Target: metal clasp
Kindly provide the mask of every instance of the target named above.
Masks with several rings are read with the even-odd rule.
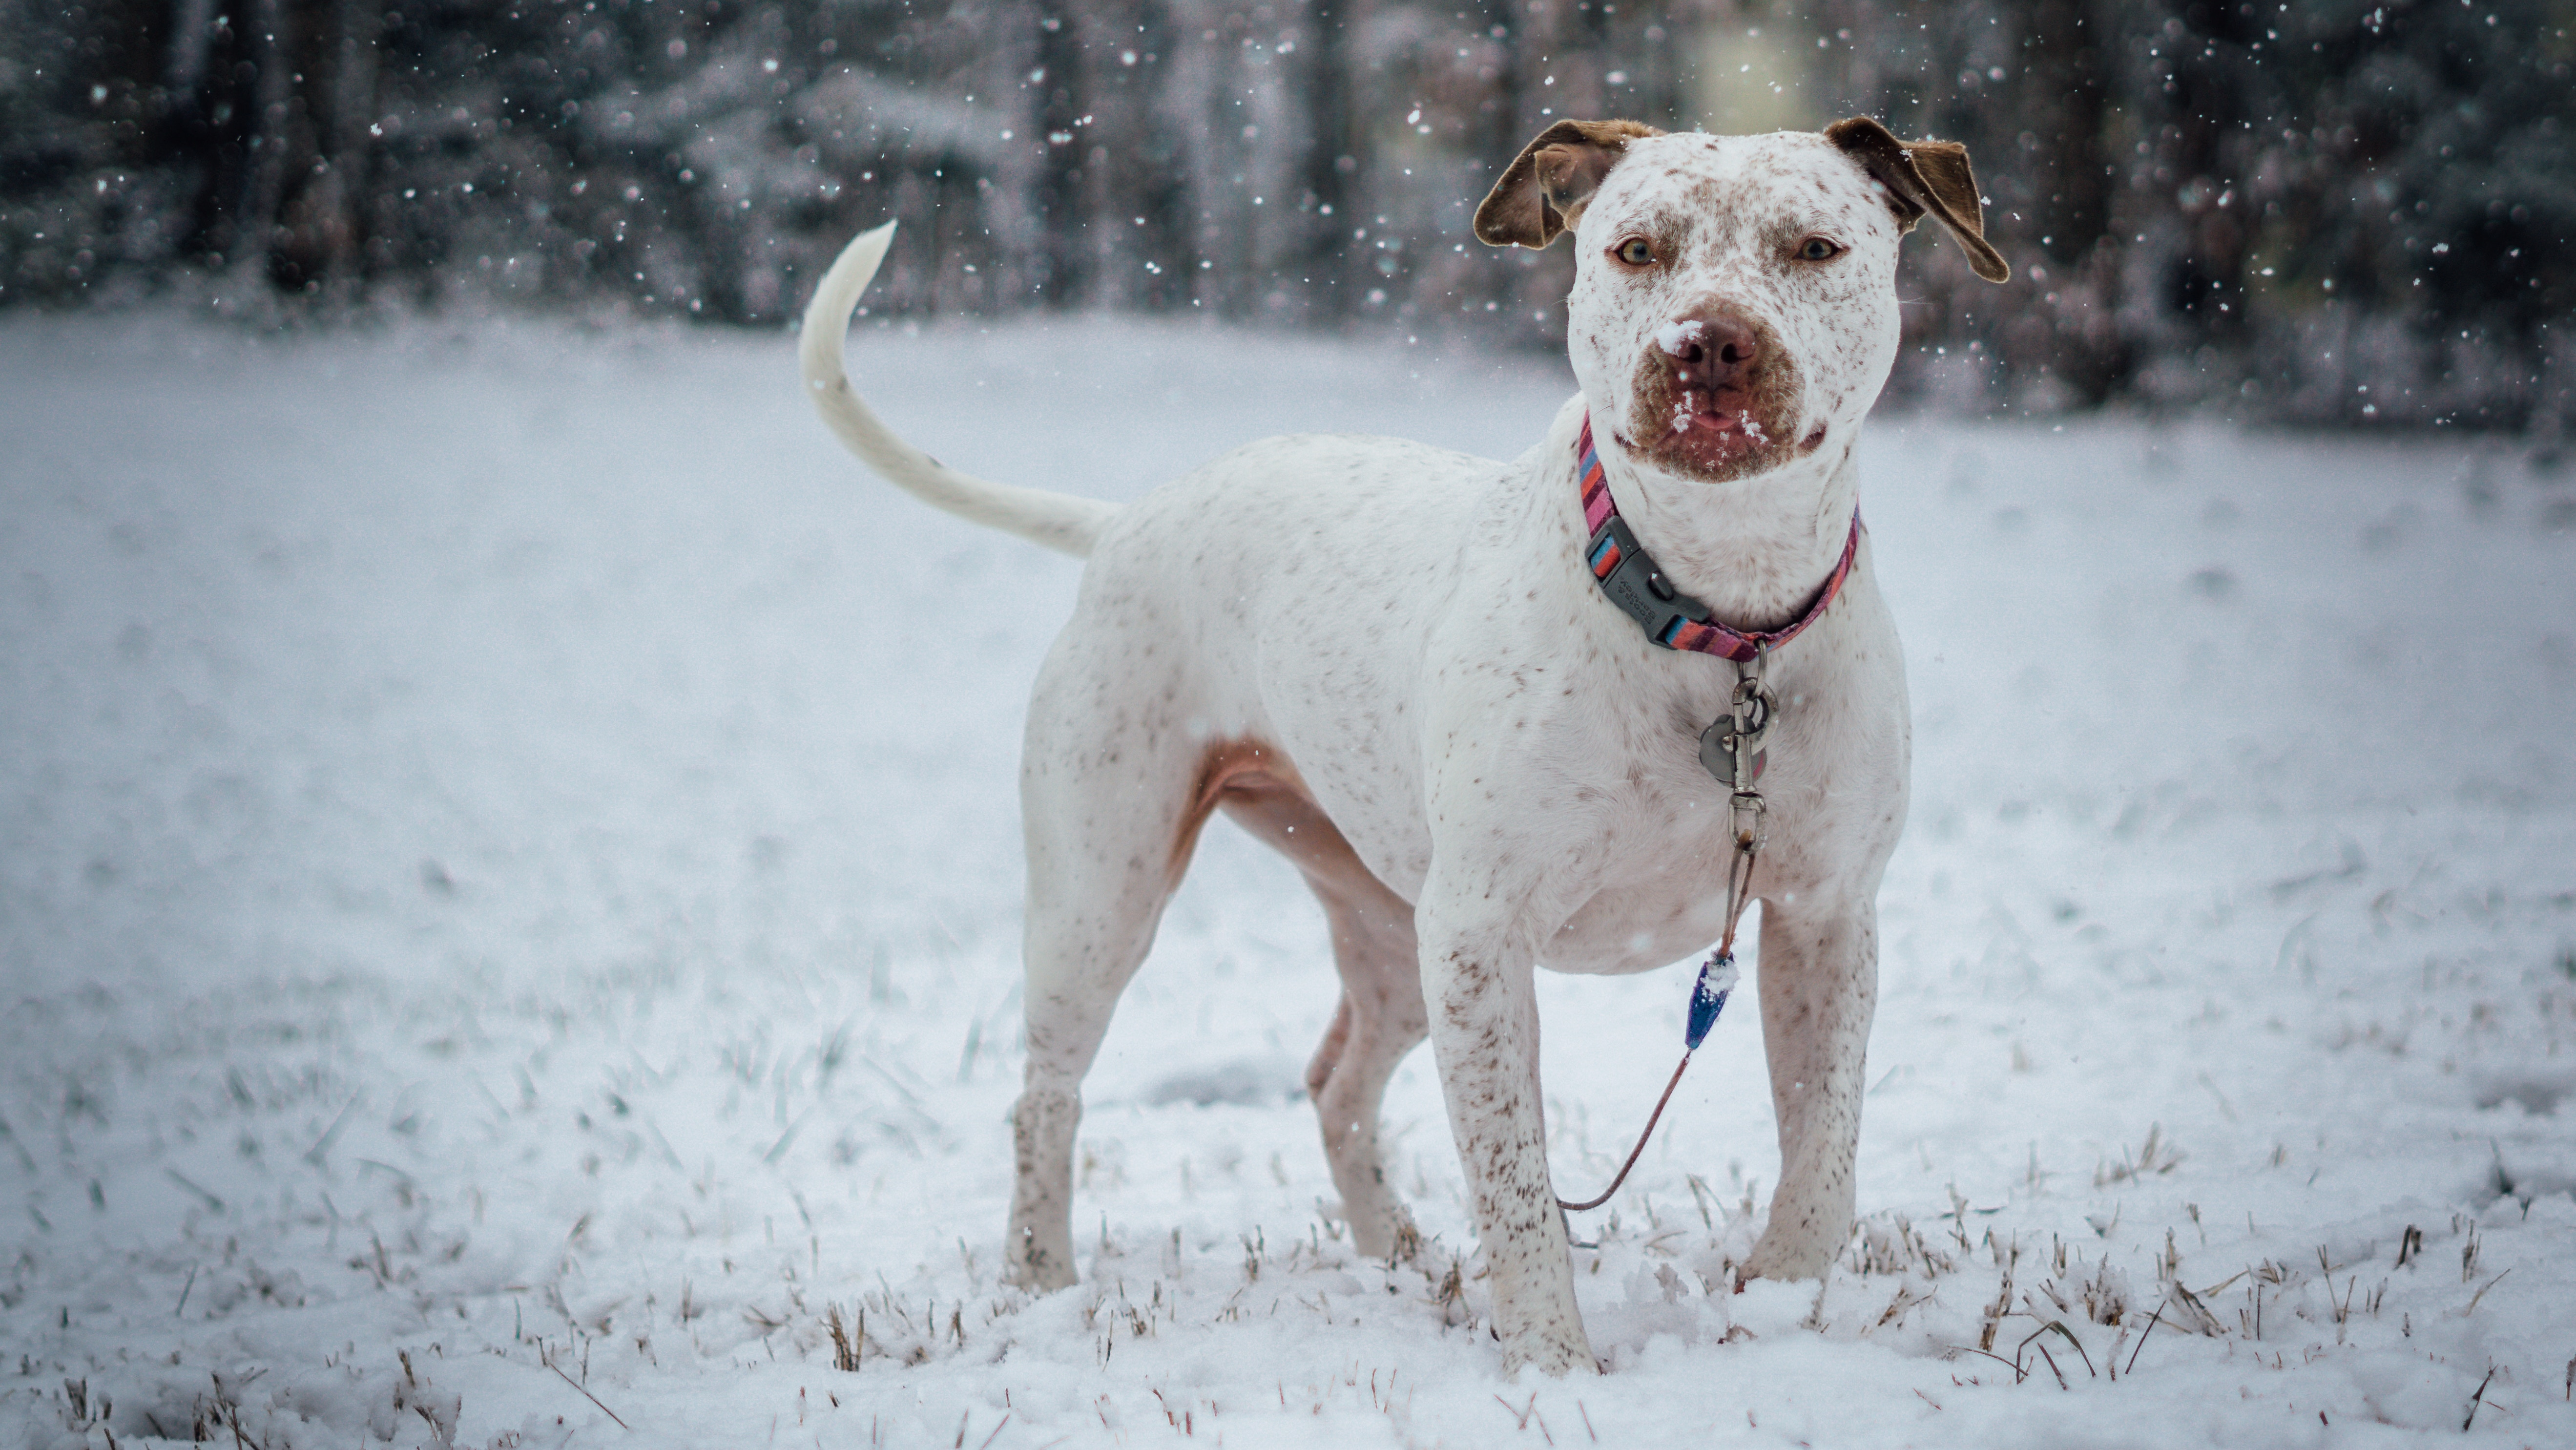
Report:
[[[1738,664],[1738,678],[1727,713],[1704,730],[1700,742],[1700,761],[1712,776],[1739,794],[1752,792],[1766,765],[1764,749],[1776,712],[1777,700],[1763,680],[1769,646],[1758,646],[1753,661]]]
[[[1767,842],[1767,803],[1757,791],[1738,791],[1731,797],[1731,823],[1736,848],[1739,854],[1748,854],[1759,851]]]

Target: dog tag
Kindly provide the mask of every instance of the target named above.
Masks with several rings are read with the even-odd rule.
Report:
[[[1767,760],[1764,745],[1774,718],[1776,700],[1756,673],[1739,680],[1732,699],[1730,713],[1712,722],[1700,738],[1700,760],[1712,776],[1735,792],[1749,792],[1760,778]]]

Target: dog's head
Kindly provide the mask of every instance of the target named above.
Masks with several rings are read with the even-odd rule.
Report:
[[[1717,483],[1770,470],[1856,427],[1884,384],[1899,345],[1895,268],[1899,239],[1929,214],[1965,249],[1978,276],[2000,283],[2010,270],[1983,237],[1981,204],[1965,149],[1952,142],[1901,142],[1876,122],[1856,117],[1816,132],[1743,137],[1664,133],[1632,121],[1559,121],[1524,147],[1476,213],[1475,232],[1485,243],[1543,248],[1570,231],[1577,247],[1577,276],[1569,298],[1569,357],[1595,412],[1595,425],[1639,462],[1685,478]]]

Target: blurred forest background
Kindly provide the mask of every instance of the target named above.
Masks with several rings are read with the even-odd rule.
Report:
[[[1466,221],[1501,166],[1552,118],[1619,116],[1723,132],[1817,126],[1850,113],[1969,145],[2014,282],[1986,288],[1929,232],[1911,250],[1905,387],[1934,404],[2050,410],[2114,401],[2217,405],[2236,418],[2508,428],[2562,438],[2576,417],[2576,0],[2138,0],[1421,0],[0,0],[0,306],[91,306],[168,294],[264,319],[338,316],[366,306],[505,304],[777,326],[851,233],[891,215],[905,223],[875,311],[929,315],[1063,307],[1195,312],[1248,322],[1482,332],[1513,346],[1553,342],[1571,259],[1482,248]]]

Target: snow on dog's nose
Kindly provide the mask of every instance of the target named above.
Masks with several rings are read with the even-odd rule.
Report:
[[[1760,357],[1760,339],[1751,324],[1730,312],[1712,309],[1670,321],[1658,330],[1657,340],[1663,351],[1684,368],[1730,378]]]
[[[1675,399],[1670,423],[1674,433],[1687,433],[1695,426],[1720,431],[1742,430],[1754,442],[1763,440],[1759,423],[1752,415],[1752,377],[1763,351],[1761,337],[1751,323],[1727,310],[1710,308],[1668,321],[1657,330],[1656,344],[1672,364]]]
[[[1749,317],[1722,304],[1708,303],[1671,318],[1653,329],[1651,346],[1639,361],[1638,387],[1643,443],[1685,471],[1716,479],[1764,467],[1774,445],[1795,431],[1795,369],[1779,357],[1777,340]]]

